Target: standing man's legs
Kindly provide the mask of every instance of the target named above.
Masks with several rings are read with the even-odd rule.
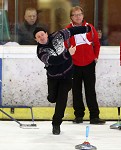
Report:
[[[95,71],[95,62],[92,62],[92,63],[86,66],[85,65],[84,72],[84,83],[85,93],[87,105],[89,109],[90,113],[90,119],[97,118],[99,118],[99,110],[96,96],[95,85],[96,80]]]
[[[87,105],[89,109],[90,113],[90,123],[93,124],[104,124],[105,122],[105,120],[99,119],[99,110],[97,100],[96,98],[95,85],[96,80],[95,75],[95,62],[92,62],[92,63],[86,66],[75,66],[73,80],[73,89],[72,87],[73,95],[73,103],[74,113],[76,118],[72,121],[75,123],[82,123],[83,121],[84,114],[85,108],[83,101],[82,86],[82,81],[84,81],[85,94],[86,98]]]
[[[84,75],[83,78],[84,76],[84,81],[85,93],[87,105],[89,109],[90,113],[90,123],[93,124],[104,124],[105,122],[105,120],[100,119],[99,116],[99,109],[96,96],[95,85],[96,80],[95,69],[95,61],[92,62],[92,63],[84,67],[84,72],[83,70]]]

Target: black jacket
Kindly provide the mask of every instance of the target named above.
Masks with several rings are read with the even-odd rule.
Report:
[[[72,76],[73,66],[72,60],[71,56],[69,52],[64,45],[64,41],[68,40],[71,36],[75,35],[76,34],[89,32],[87,31],[90,30],[86,27],[72,27],[74,28],[60,30],[60,31],[50,34],[48,38],[48,42],[45,44],[39,44],[38,42],[37,51],[37,55],[40,60],[45,64],[45,67],[47,71],[47,76],[50,78],[70,78]]]
[[[37,43],[34,38],[33,35],[33,33],[36,27],[43,27],[45,26],[36,22],[35,24],[31,25],[29,25],[25,20],[25,22],[21,24],[18,28],[18,43],[21,45],[37,45]]]

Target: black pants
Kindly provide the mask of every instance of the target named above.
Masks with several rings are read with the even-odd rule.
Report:
[[[62,123],[62,119],[64,116],[64,114],[67,102],[68,94],[68,93],[70,90],[72,86],[72,80],[71,78],[69,79],[48,79],[48,101],[53,103],[53,102],[57,103],[55,105],[55,111],[53,116],[52,123],[54,125],[60,125]]]
[[[87,106],[90,112],[90,119],[95,118],[99,118],[99,110],[97,101],[96,97],[95,86],[96,79],[95,74],[95,62],[92,62],[92,63],[86,66],[74,66],[73,84],[72,90],[73,94],[73,103],[74,113],[76,117],[81,117],[83,118],[85,114],[85,107],[83,101],[82,87],[82,83],[84,83],[84,85],[86,100]]]

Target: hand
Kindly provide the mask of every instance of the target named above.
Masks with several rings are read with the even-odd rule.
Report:
[[[74,55],[76,50],[76,46],[73,47],[72,44],[71,47],[67,50],[69,50],[70,55]]]
[[[86,29],[87,27],[86,32],[90,32],[91,31],[91,27],[88,25],[87,24]]]
[[[98,61],[97,57],[96,59],[95,57],[95,63],[99,62]]]

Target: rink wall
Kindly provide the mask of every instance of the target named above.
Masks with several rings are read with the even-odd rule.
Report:
[[[2,106],[33,106],[34,113],[35,119],[51,119],[54,109],[53,105],[49,103],[46,99],[47,95],[46,72],[43,63],[37,58],[36,53],[36,46],[0,46],[0,52],[1,68],[0,72],[1,74],[1,90],[0,101]],[[107,47],[101,46],[100,54],[96,69],[96,76],[97,78],[96,87],[98,103],[100,107],[101,113],[102,118],[113,119],[117,118],[117,110],[115,107],[121,107],[121,77],[120,54],[120,47],[116,46],[117,47],[105,46]],[[16,109],[13,115],[17,118],[24,119],[29,119],[30,115],[28,109]],[[67,109],[65,115],[65,119],[69,119],[73,118],[72,99],[72,94],[70,90],[68,100]],[[88,117],[88,109],[87,112],[85,118],[86,120]],[[1,116],[0,118],[4,118],[6,116]],[[8,111],[9,113],[9,109],[5,109]],[[84,98],[85,100],[85,95]]]

